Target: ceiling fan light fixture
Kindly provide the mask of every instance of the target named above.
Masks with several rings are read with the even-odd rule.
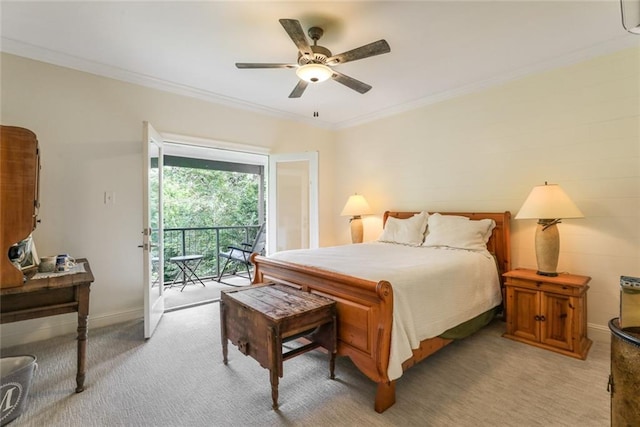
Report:
[[[312,83],[320,82],[328,80],[333,74],[333,72],[331,68],[325,65],[317,63],[312,63],[303,65],[297,68],[296,73],[299,78],[305,81]]]
[[[625,30],[633,34],[640,35],[640,0],[620,0],[622,20],[622,24]]]

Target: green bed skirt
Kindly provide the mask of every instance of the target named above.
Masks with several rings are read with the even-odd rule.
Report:
[[[444,333],[439,336],[444,339],[461,339],[471,335],[491,322],[496,315],[500,312],[501,308],[499,305],[467,321],[444,332]]]

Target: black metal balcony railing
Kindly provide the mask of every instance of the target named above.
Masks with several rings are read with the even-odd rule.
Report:
[[[226,251],[228,246],[239,246],[243,242],[252,243],[259,228],[258,224],[241,226],[192,227],[182,228],[164,228],[164,283],[171,282],[179,272],[178,266],[168,260],[173,257],[187,255],[202,255],[203,258],[195,272],[201,279],[216,278],[221,267],[219,253]]]

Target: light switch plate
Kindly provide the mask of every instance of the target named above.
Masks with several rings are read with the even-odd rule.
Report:
[[[111,191],[105,191],[104,194],[104,204],[107,205],[111,205],[115,204],[115,192]]]

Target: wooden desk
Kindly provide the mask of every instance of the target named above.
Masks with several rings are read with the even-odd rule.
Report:
[[[273,409],[278,409],[278,383],[283,374],[283,361],[321,346],[328,350],[330,363],[330,378],[334,379],[335,357],[337,348],[336,327],[336,304],[333,300],[284,285],[274,284],[254,285],[246,288],[233,290],[223,290],[221,294],[220,307],[223,362],[227,365],[228,339],[239,348],[240,352],[257,360],[263,368],[269,369],[271,382]],[[302,337],[308,338],[308,343],[283,354],[282,343]]]
[[[89,300],[90,286],[94,279],[88,261],[84,259],[78,259],[77,263],[84,263],[84,268],[86,272],[33,280],[28,280],[22,287],[4,288],[0,290],[0,323],[8,323],[74,312],[78,312],[78,333],[76,391],[78,393],[84,391],[84,385],[86,365],[87,325],[89,310]]]

